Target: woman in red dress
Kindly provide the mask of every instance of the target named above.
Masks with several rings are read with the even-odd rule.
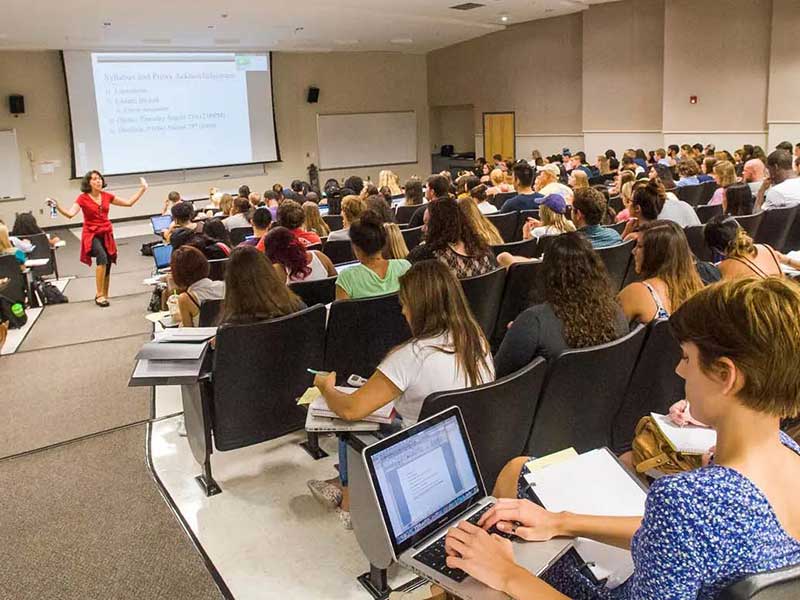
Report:
[[[102,174],[94,170],[87,173],[82,179],[80,188],[82,192],[68,210],[63,209],[56,200],[48,198],[47,203],[69,220],[82,211],[83,219],[80,260],[91,267],[91,258],[95,257],[96,267],[96,291],[95,302],[98,306],[107,307],[110,279],[111,263],[116,263],[117,253],[112,224],[108,217],[110,205],[132,207],[148,189],[147,181],[140,177],[140,188],[130,199],[125,200],[103,190],[106,184]]]

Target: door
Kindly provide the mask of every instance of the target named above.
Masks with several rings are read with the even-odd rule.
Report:
[[[515,112],[502,112],[500,113],[483,113],[484,149],[484,157],[491,163],[492,157],[496,154],[500,154],[504,159],[508,158],[515,159]]]

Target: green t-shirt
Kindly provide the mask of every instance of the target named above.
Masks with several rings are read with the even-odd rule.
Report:
[[[390,259],[385,277],[381,279],[376,273],[362,264],[348,268],[340,273],[335,284],[343,289],[351,299],[363,298],[395,293],[399,290],[399,279],[412,265],[405,259]]]

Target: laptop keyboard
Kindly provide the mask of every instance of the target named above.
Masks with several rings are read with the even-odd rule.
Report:
[[[413,556],[413,558],[451,579],[457,582],[463,581],[468,575],[462,570],[455,568],[451,568],[446,565],[446,559],[445,540],[446,536],[442,536],[422,551]],[[466,520],[471,523],[476,525],[483,514],[493,506],[493,504],[488,504],[480,510],[472,515]],[[511,540],[514,536],[509,534],[505,534],[497,530],[493,527],[490,533],[495,533]]]

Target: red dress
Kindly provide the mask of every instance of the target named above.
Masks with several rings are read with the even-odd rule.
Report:
[[[113,193],[101,192],[101,203],[97,204],[88,193],[82,193],[77,197],[76,202],[81,208],[83,215],[83,226],[81,244],[80,261],[91,266],[91,259],[90,252],[93,238],[98,237],[104,245],[111,262],[116,263],[117,253],[112,224],[108,217],[110,205],[114,197]]]

